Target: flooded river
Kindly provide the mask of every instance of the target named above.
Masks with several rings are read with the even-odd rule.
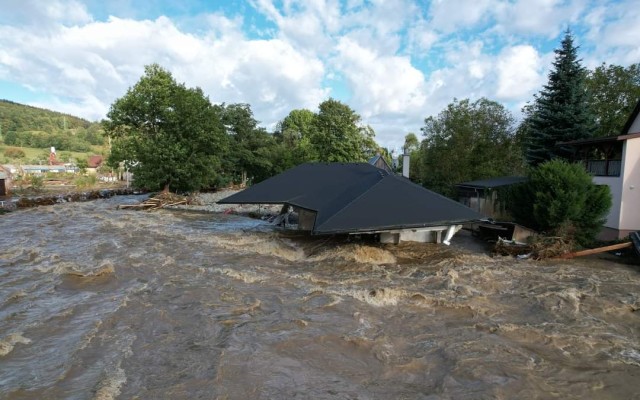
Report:
[[[29,209],[0,216],[0,399],[394,399],[631,399],[640,397],[640,273],[637,267],[596,260],[538,262],[489,257],[457,246],[427,245],[380,246],[373,244],[287,238],[274,233],[263,222],[236,216],[178,211],[140,212],[115,209],[118,203],[138,201],[133,197],[118,198]]]

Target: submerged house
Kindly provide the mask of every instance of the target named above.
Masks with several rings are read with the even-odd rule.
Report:
[[[612,206],[606,220],[603,232],[600,235],[602,239],[609,239],[624,238],[634,231],[640,231],[640,103],[639,101],[624,127],[621,135],[608,137],[584,139],[561,143],[564,146],[571,146],[574,150],[574,161],[582,162],[588,172],[592,174],[594,183],[609,186],[612,194]]]
[[[449,240],[461,228],[463,223],[479,220],[483,216],[465,206],[413,183],[407,179],[366,163],[309,163],[300,165],[219,201],[222,204],[282,204],[284,209],[291,207],[298,213],[298,229],[315,235],[332,234],[378,234],[382,243],[397,243],[401,241],[432,242],[449,244]]]

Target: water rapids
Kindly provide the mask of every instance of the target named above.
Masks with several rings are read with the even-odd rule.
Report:
[[[393,246],[289,237],[276,233],[260,221],[232,215],[178,211],[141,212],[116,209],[117,204],[138,202],[135,197],[120,197],[85,203],[72,203],[14,212],[0,217],[0,399],[478,399],[491,398],[640,399],[640,273],[637,268],[596,259],[538,262],[489,257],[456,245],[456,236],[451,247],[430,244]]]

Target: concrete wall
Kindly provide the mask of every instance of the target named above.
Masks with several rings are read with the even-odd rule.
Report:
[[[621,193],[620,230],[640,230],[640,137],[626,140],[623,155],[623,181],[621,187]],[[639,124],[640,118],[637,118],[633,125]]]

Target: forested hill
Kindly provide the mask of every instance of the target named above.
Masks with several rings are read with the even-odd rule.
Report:
[[[88,128],[91,124],[91,122],[78,117],[58,112],[26,105],[21,104],[6,100],[0,100],[0,123],[3,133],[11,131],[49,131],[51,132],[65,129],[65,123],[67,129]]]
[[[7,145],[40,148],[45,148],[53,146],[61,150],[88,151],[91,145],[104,145],[104,138],[100,124],[96,122],[92,122],[75,116],[0,99],[0,141]]]

